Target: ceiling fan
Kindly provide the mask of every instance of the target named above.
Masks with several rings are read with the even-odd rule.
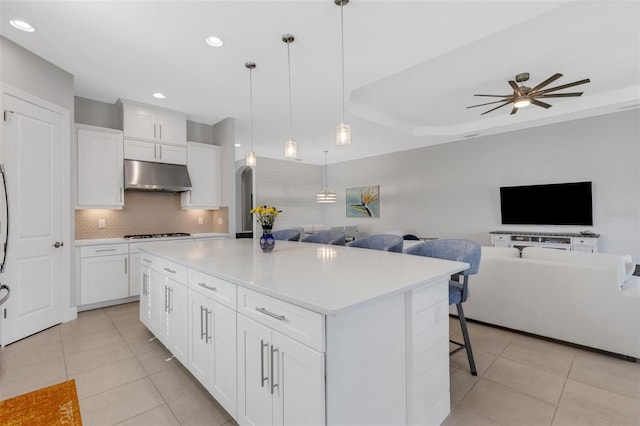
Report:
[[[513,94],[505,95],[473,94],[474,96],[493,97],[498,97],[503,99],[496,101],[466,107],[471,108],[499,103],[503,104],[482,113],[483,115],[500,108],[508,104],[513,103],[513,108],[510,115],[515,114],[519,108],[525,107],[531,104],[546,108],[553,106],[539,99],[582,96],[583,92],[561,93],[550,93],[555,91],[583,84],[590,82],[589,78],[562,85],[546,89],[542,89],[561,77],[563,74],[557,73],[533,88],[529,88],[523,84],[519,86],[518,83],[523,83],[529,80],[529,73],[521,73],[515,76],[515,81],[511,80],[507,81],[513,90]]]

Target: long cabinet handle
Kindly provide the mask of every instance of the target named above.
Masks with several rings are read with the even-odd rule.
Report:
[[[209,343],[210,340],[212,340],[211,330],[210,329],[210,325],[212,322],[209,317],[212,316],[212,311],[205,308],[205,326],[206,332],[205,339],[205,343]]]
[[[128,259],[126,258],[124,258],[124,273],[127,274],[128,274]]]
[[[274,389],[279,386],[276,382],[274,372],[274,358],[275,358],[274,354],[279,352],[278,348],[277,348],[272,345],[271,344],[270,357],[270,375],[271,381],[270,392],[273,396],[274,392]]]
[[[209,286],[204,283],[198,283],[197,285],[211,291],[217,292],[217,288],[212,286]]]
[[[148,282],[149,276],[145,273],[143,273],[142,278],[143,278],[142,283],[142,292],[144,296],[148,296]]]
[[[159,159],[162,159],[163,155],[162,154],[162,145],[158,145],[159,147]]]
[[[107,249],[96,249],[95,252],[105,252],[116,251],[116,248],[111,248]]]
[[[170,287],[168,287],[169,295],[169,299],[168,311],[169,313],[173,312],[173,295],[174,289]]]
[[[164,290],[165,288],[165,313],[168,313],[168,288],[169,290],[168,286],[165,285]]]
[[[206,335],[206,333],[204,329],[204,323],[203,316],[204,318],[204,313],[206,309],[205,307],[201,305],[200,314],[200,318],[201,336],[201,340],[203,340]]]
[[[279,320],[282,321],[287,321],[287,318],[283,315],[279,315],[275,313],[271,312],[264,308],[260,308],[256,307],[255,310],[259,312]]]
[[[159,124],[159,139],[162,140],[162,126],[163,125]]]
[[[156,124],[154,124],[154,140],[156,137]]]
[[[264,387],[264,383],[268,380],[268,376],[266,377],[265,378],[264,365],[264,348],[269,346],[267,342],[266,344],[261,338],[260,343],[261,347],[260,348],[260,352],[261,372],[261,387]]]

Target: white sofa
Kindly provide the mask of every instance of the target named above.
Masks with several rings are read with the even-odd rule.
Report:
[[[606,254],[565,251],[534,247],[524,248],[521,258],[517,248],[505,248],[483,247],[479,273],[469,277],[469,299],[463,305],[467,318],[628,356],[640,359],[640,277],[631,275],[635,266],[630,258]]]

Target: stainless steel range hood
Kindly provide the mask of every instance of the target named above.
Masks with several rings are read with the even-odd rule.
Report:
[[[168,192],[181,192],[191,190],[191,182],[186,165],[181,165],[149,162],[134,160],[124,160],[125,190],[167,191]]]

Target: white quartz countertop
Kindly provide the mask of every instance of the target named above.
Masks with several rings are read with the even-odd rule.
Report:
[[[334,315],[367,302],[403,292],[420,285],[435,282],[468,268],[468,264],[405,254],[385,252],[351,247],[323,245],[308,243],[277,241],[273,253],[263,253],[259,247],[258,242],[250,239],[232,239],[228,240],[211,240],[196,242],[175,241],[167,244],[156,244],[140,247],[140,250],[175,262],[199,271],[323,314]]]
[[[133,243],[137,243],[167,241],[176,241],[188,239],[218,237],[225,238],[229,235],[225,233],[198,233],[196,234],[191,234],[190,236],[174,237],[153,238],[139,239],[112,238],[92,239],[87,239],[75,240],[75,246],[81,246],[103,244]]]

